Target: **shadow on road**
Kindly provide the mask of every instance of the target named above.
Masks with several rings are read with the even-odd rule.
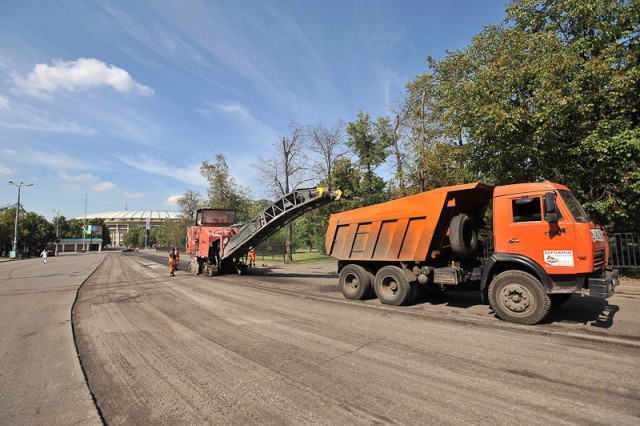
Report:
[[[610,328],[613,324],[615,314],[619,311],[619,306],[610,304],[604,299],[589,297],[581,297],[578,295],[573,295],[569,301],[561,306],[554,307],[542,323],[552,323],[556,322],[571,323],[588,324],[593,327],[604,328]]]
[[[583,298],[578,295],[573,295],[566,303],[560,306],[553,307],[547,316],[541,323],[546,324],[557,323],[582,324],[600,328],[610,328],[613,324],[615,315],[620,310],[618,306],[610,304],[606,300],[592,297],[585,297]],[[480,293],[471,291],[471,292],[448,290],[447,292],[441,293],[432,293],[420,292],[411,305],[419,305],[423,304],[438,305],[443,305],[455,308],[466,309],[482,304]]]
[[[334,273],[327,273],[311,272],[307,273],[299,272],[295,272],[290,270],[286,270],[283,272],[274,272],[274,269],[266,267],[259,267],[255,268],[249,268],[247,275],[252,276],[262,276],[267,275],[270,277],[295,278],[338,278],[338,274]]]
[[[436,292],[420,291],[411,305],[425,304],[438,305],[444,305],[456,308],[469,308],[473,306],[482,304],[481,295],[478,291],[467,291],[450,289],[445,292]]]

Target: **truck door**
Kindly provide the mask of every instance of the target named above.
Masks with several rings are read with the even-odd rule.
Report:
[[[556,222],[549,216],[544,194],[535,195],[519,195],[500,199],[501,207],[500,212],[506,217],[494,217],[494,221],[499,220],[499,224],[494,223],[496,251],[522,255],[532,259],[542,266],[548,274],[570,274],[575,266],[575,240],[574,225],[569,214],[563,214],[559,207],[556,211]]]

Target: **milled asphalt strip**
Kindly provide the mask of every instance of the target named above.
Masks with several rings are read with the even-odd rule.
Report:
[[[102,265],[107,257],[105,256],[100,263],[88,277],[81,283],[76,292],[75,298],[71,306],[71,325],[74,344],[76,350],[76,354],[84,379],[85,384],[88,390],[101,421],[103,425],[107,424],[93,391],[91,388],[87,374],[78,350],[78,346],[76,338],[76,324],[74,318],[74,309],[81,289],[85,284],[96,272]]]
[[[433,321],[463,324],[471,326],[486,327],[508,331],[522,332],[541,335],[554,336],[562,335],[566,337],[589,342],[604,342],[634,348],[640,348],[640,342],[638,338],[616,335],[604,335],[592,332],[586,333],[580,333],[572,331],[565,331],[554,325],[526,326],[498,320],[491,315],[491,318],[476,315],[452,314],[409,309],[405,307],[396,307],[380,304],[371,304],[340,298],[336,299],[325,294],[307,293],[302,293],[298,290],[292,289],[282,289],[255,279],[249,279],[245,276],[242,282],[229,277],[232,275],[220,275],[215,277],[219,281],[265,289],[273,292],[318,300],[347,304],[367,309],[386,310],[401,315],[428,318]],[[154,269],[163,269],[167,267],[161,264],[161,257],[152,258],[148,255],[140,258],[142,265]],[[640,288],[632,286],[619,286],[620,292],[616,290],[616,294],[635,295],[640,295]]]

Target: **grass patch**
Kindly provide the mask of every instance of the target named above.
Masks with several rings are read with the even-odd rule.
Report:
[[[334,262],[336,259],[326,255],[321,252],[317,251],[298,251],[293,254],[293,262],[287,262],[290,264],[323,263]],[[261,262],[284,263],[284,258],[282,255],[274,256],[265,256],[264,259],[260,255],[256,255],[256,263]]]
[[[623,277],[631,279],[640,279],[640,268],[619,268],[620,275]]]

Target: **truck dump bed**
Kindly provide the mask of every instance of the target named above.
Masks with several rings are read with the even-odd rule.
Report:
[[[480,183],[474,183],[441,188],[384,203],[348,211],[332,215],[327,230],[324,249],[327,254],[340,260],[379,261],[423,261],[430,257],[435,257],[448,243],[447,235],[451,217],[463,212],[480,224],[486,207],[490,203],[493,188]]]

